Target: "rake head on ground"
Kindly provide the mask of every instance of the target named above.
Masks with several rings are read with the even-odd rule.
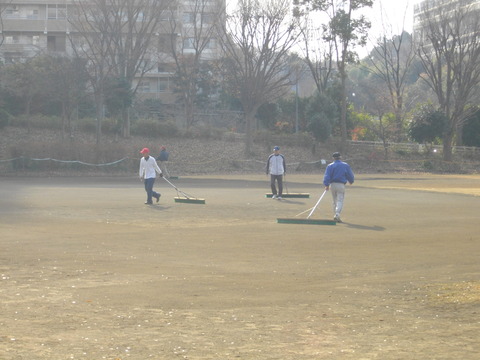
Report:
[[[186,193],[182,191],[177,187],[170,181],[164,177],[162,178],[173,187],[177,192],[177,197],[174,198],[175,202],[185,203],[198,204],[205,204],[205,199],[203,199],[197,198]],[[180,194],[184,196],[182,196],[178,195]]]

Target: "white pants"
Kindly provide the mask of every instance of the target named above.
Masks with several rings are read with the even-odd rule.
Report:
[[[335,214],[335,216],[339,216],[342,210],[343,206],[345,191],[345,184],[341,183],[334,183],[330,184],[330,190],[332,195],[333,203],[333,210]]]

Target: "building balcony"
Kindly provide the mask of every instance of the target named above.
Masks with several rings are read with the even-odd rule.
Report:
[[[44,33],[45,31],[60,32],[64,33],[68,32],[68,24],[66,20],[50,20],[42,19],[44,20],[18,19],[3,19],[3,33],[10,33],[14,32],[19,33],[24,33],[28,32],[35,33]]]

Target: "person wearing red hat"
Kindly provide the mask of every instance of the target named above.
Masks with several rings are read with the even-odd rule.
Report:
[[[156,161],[154,157],[150,156],[150,152],[148,148],[143,148],[140,152],[143,156],[140,160],[140,164],[139,173],[140,179],[144,181],[145,190],[147,193],[147,201],[144,203],[150,205],[153,203],[151,198],[156,197],[156,202],[160,202],[159,201],[161,194],[154,191],[153,187],[156,177],[156,173],[158,173],[160,177],[163,177],[163,174],[161,170],[158,166]]]

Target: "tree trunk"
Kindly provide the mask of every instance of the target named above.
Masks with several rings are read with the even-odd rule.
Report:
[[[66,122],[67,118],[66,113],[66,106],[65,102],[62,102],[62,113],[61,117],[62,119],[62,138],[65,138],[67,125]]]
[[[68,117],[68,121],[69,137],[72,138],[73,136],[73,129],[72,120],[72,116],[74,116],[74,120],[78,120],[78,105],[76,105],[75,109],[72,111]]]
[[[453,157],[452,158],[453,142],[454,133],[453,129],[449,129],[447,133],[444,135],[443,140],[443,160],[446,161],[452,161]]]
[[[347,113],[347,108],[346,85],[346,74],[341,70],[341,115],[340,119],[341,141],[341,152],[347,152],[347,119],[346,121]]]
[[[456,128],[456,146],[463,146],[463,122],[459,124],[458,124]]]
[[[255,123],[255,119],[256,109],[245,113],[245,154],[248,158],[252,153],[253,142],[253,138]]]
[[[122,110],[122,135],[125,139],[126,138],[130,137],[130,113],[129,109],[131,109],[127,107]]]
[[[96,123],[96,144],[99,145],[101,140],[102,130],[102,125],[104,114],[104,107],[103,94],[98,94],[97,92],[96,99],[96,118],[97,116]]]
[[[193,125],[195,121],[194,114],[194,107],[190,100],[186,100],[185,107],[185,113],[187,128],[189,128]]]
[[[26,104],[26,108],[25,112],[27,125],[27,133],[30,133],[31,128],[30,119],[31,104],[33,100],[33,98],[29,98],[28,96]]]
[[[388,145],[387,138],[383,121],[384,114],[380,114],[379,117],[379,121],[380,127],[379,132],[380,130],[380,135],[382,142],[384,150],[384,160],[387,161],[388,159]]]
[[[402,96],[398,96],[397,99],[397,104],[395,108],[395,112],[396,130],[396,139],[397,143],[402,141],[403,133],[403,123],[402,116],[403,100]]]

